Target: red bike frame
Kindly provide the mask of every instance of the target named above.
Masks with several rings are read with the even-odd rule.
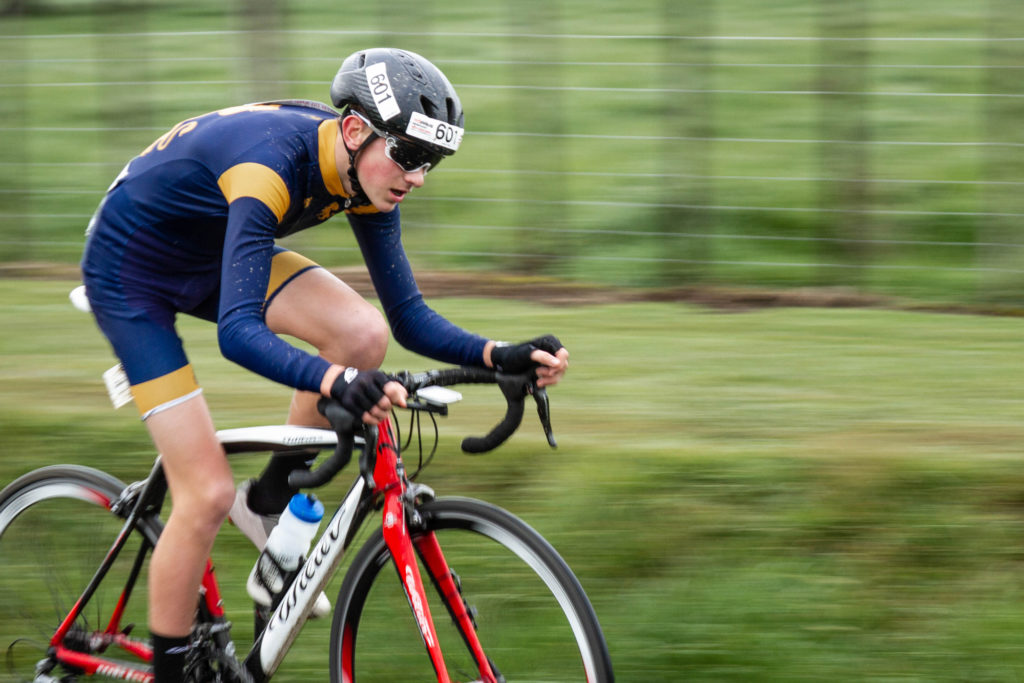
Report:
[[[110,678],[143,683],[152,683],[154,679],[153,673],[127,663],[76,651],[67,647],[64,641],[71,627],[80,614],[87,595],[93,591],[87,588],[86,593],[80,598],[51,639],[51,645],[54,649],[56,660],[63,665],[79,669],[89,675],[102,675]],[[105,631],[89,634],[90,642],[102,652],[113,647],[130,654],[147,663],[152,661],[152,650],[147,642],[130,637],[123,631],[121,622],[126,604],[137,577],[138,562],[132,576],[121,595]],[[221,620],[224,616],[223,604],[212,563],[208,559],[202,582],[202,593],[205,606],[213,618]],[[107,562],[112,562],[113,557],[123,544],[121,536],[107,557]],[[110,567],[106,563],[97,574],[100,579]]]
[[[408,497],[408,483],[398,455],[399,451],[388,419],[380,425],[373,476],[375,494],[383,496],[383,535],[397,569],[402,586],[419,629],[439,683],[450,683],[450,678],[446,668],[416,558],[418,554],[445,601],[476,663],[482,683],[496,683],[496,679],[478,638],[470,615],[433,532],[419,534],[414,545],[410,536],[406,511],[411,502]],[[350,647],[345,664],[347,681],[351,681],[352,651]]]
[[[419,558],[440,594],[477,666],[481,683],[496,683],[496,677],[476,633],[472,619],[434,533],[418,533],[413,541],[408,524],[413,509],[409,484],[390,422],[386,420],[379,426],[372,477],[374,487],[371,495],[383,500],[383,534],[439,683],[451,683],[435,628],[417,559]],[[154,674],[142,666],[152,661],[152,651],[147,642],[125,634],[121,621],[149,547],[140,549],[129,579],[105,629],[87,635],[93,647],[102,652],[111,647],[130,654],[143,662],[137,665],[77,651],[64,641],[83,608],[123,547],[135,520],[130,518],[89,586],[64,620],[51,639],[57,661],[91,675],[97,674],[116,679],[152,683]],[[224,609],[212,562],[208,561],[202,584],[203,607],[214,621],[224,620]],[[353,649],[348,642],[342,664],[343,681],[353,681]],[[110,508],[112,502],[104,501],[106,507]]]

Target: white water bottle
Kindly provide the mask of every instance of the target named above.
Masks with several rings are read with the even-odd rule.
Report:
[[[317,532],[324,513],[324,505],[312,494],[295,494],[269,536],[265,547],[249,575],[246,588],[251,598],[261,606],[270,607],[298,569],[309,549],[311,543]]]

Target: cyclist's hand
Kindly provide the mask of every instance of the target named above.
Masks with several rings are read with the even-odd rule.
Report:
[[[330,395],[352,414],[360,417],[364,423],[376,425],[388,416],[393,404],[405,407],[406,389],[397,382],[390,380],[387,375],[379,370],[362,371],[348,367],[334,381],[330,390]]]
[[[525,372],[535,367],[538,379],[537,385],[542,387],[558,383],[567,370],[569,353],[554,335],[545,335],[529,341],[518,344],[497,344],[491,349],[490,358],[492,366],[501,372],[514,374]]]

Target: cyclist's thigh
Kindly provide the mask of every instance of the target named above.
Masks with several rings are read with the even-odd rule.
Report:
[[[234,496],[234,486],[230,466],[218,439],[209,409],[202,395],[197,395],[187,400],[179,401],[152,414],[145,423],[155,444],[161,454],[164,468],[176,508],[186,509],[193,518],[213,517],[212,522],[220,525],[220,512],[227,513],[227,508]]]
[[[115,282],[101,277],[86,278],[86,286],[96,320],[113,347],[128,378],[133,398],[161,455],[176,506],[197,510],[210,507],[207,496],[218,500],[233,492],[230,470],[216,436],[212,420],[174,325],[175,316],[182,303],[189,304],[200,297],[207,298],[217,289],[216,280],[209,276],[200,288],[196,277],[178,279],[146,273],[146,282],[130,275]]]
[[[216,288],[214,279],[202,288],[196,287],[196,279],[183,283],[174,282],[172,277],[147,274],[144,278],[126,268],[116,277],[103,274],[86,274],[86,289],[97,324],[109,341],[127,376],[136,405],[144,419],[152,414],[198,394],[200,390],[174,325],[175,317],[181,303],[170,296],[176,286],[183,291],[191,286],[193,299],[206,298],[202,289]]]
[[[362,367],[376,367],[382,360],[387,345],[388,329],[382,314],[347,284],[313,262],[293,252],[284,252],[275,256],[272,269],[271,288],[278,281],[279,286],[269,293],[265,317],[268,327],[276,333],[290,335],[312,344],[326,357],[333,362]]]

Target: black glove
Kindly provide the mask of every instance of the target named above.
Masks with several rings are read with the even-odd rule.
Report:
[[[330,391],[331,397],[335,399],[348,411],[359,418],[366,412],[371,410],[384,395],[383,386],[391,380],[386,374],[379,370],[360,371],[349,366],[336,379],[332,385]]]
[[[517,344],[498,343],[491,351],[492,366],[500,372],[511,374],[523,373],[533,368],[537,365],[530,357],[533,350],[538,349],[554,354],[563,347],[561,343],[554,335],[544,335],[533,340]]]

